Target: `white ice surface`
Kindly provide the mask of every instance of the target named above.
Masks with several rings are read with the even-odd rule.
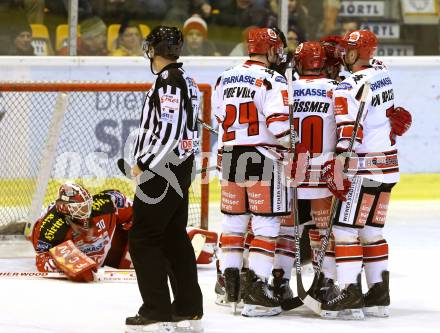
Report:
[[[440,328],[440,308],[439,265],[438,256],[440,252],[440,202],[392,202],[385,231],[386,237],[390,245],[390,264],[391,314],[390,318],[369,318],[364,321],[337,321],[321,320],[304,307],[270,318],[245,318],[238,315],[232,315],[229,308],[219,307],[214,304],[214,286],[216,273],[214,265],[199,266],[199,278],[204,296],[204,308],[205,314],[203,321],[206,333],[245,333],[336,332],[384,332],[389,333],[412,332],[438,332]],[[42,280],[24,280],[0,278],[0,333],[41,333],[45,332],[70,333],[123,333],[125,317],[136,313],[141,301],[136,284],[128,283],[79,284],[66,281]],[[35,271],[32,258],[0,259],[0,271]],[[0,253],[23,251],[23,245],[12,242],[0,246]],[[213,214],[210,223],[214,229],[218,228],[220,217],[216,209],[211,209]],[[306,281],[310,281],[311,274],[307,272]]]

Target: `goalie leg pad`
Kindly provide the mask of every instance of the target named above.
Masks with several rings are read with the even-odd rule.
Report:
[[[216,232],[195,228],[188,228],[187,231],[189,237],[191,241],[196,234],[200,234],[206,236],[206,240],[201,252],[197,260],[197,264],[208,264],[212,262],[215,251],[216,252],[218,240],[218,235]]]

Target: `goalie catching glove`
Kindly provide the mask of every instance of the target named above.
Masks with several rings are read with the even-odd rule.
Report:
[[[327,187],[332,193],[335,197],[342,201],[346,201],[346,196],[349,190],[351,185],[351,180],[347,179],[343,172],[343,167],[342,163],[340,159],[333,159],[324,163],[323,170],[322,168],[321,175],[322,179],[326,182]]]

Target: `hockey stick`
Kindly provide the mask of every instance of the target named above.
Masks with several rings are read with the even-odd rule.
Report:
[[[213,128],[213,127],[209,125],[205,122],[199,118],[197,118],[197,120],[201,125],[203,127],[213,134],[218,135],[218,131]]]
[[[291,207],[293,215],[294,223],[295,254],[295,264],[297,287],[298,296],[302,301],[306,296],[306,292],[303,285],[301,273],[300,248],[299,223],[298,202],[297,187],[291,185]],[[295,130],[294,123],[293,93],[293,63],[289,61],[288,67],[286,71],[286,75],[288,80],[288,94],[289,116],[290,134],[289,151],[291,154],[291,158],[293,162],[295,155],[295,146],[297,139],[297,134]]]
[[[300,291],[298,291],[298,295],[302,302],[310,309],[317,314],[321,314],[321,307],[322,303],[316,299],[316,295],[313,295],[317,286],[322,268],[323,261],[327,248],[332,230],[333,225],[336,218],[337,208],[341,200],[335,197],[332,202],[331,211],[328,228],[324,237],[318,254],[316,267],[313,281],[310,288],[304,297],[301,297]],[[358,111],[353,130],[346,153],[344,157],[344,163],[343,174],[347,174],[349,166],[349,162],[353,149],[359,126],[364,113],[365,103],[367,97],[370,89],[370,82],[365,82],[361,97]]]

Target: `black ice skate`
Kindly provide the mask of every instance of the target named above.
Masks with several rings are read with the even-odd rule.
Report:
[[[274,296],[280,300],[282,310],[288,311],[292,309],[292,303],[295,302],[293,292],[289,284],[289,279],[284,278],[284,269],[274,269],[272,272],[273,278],[272,283],[272,287]]]
[[[334,280],[329,278],[326,278],[322,272],[321,272],[317,281],[316,285],[312,287],[311,295],[322,303],[326,303],[340,295],[341,291],[339,289],[337,285],[335,285]]]
[[[175,328],[175,324],[171,322],[163,322],[149,319],[138,314],[133,317],[126,317],[126,328],[125,333],[136,333],[140,332],[145,333],[174,333],[176,332]]]
[[[240,301],[238,305],[242,307],[244,304],[244,298],[246,297],[246,293],[249,288],[248,287],[248,279],[247,281],[248,273],[248,268],[242,268],[241,272],[240,273],[240,296],[239,294]]]
[[[240,272],[238,268],[226,268],[224,271],[225,288],[226,296],[225,301],[231,305],[235,314],[237,308],[237,304],[240,300],[239,296],[240,292]]]
[[[246,317],[250,317],[273,316],[277,315],[282,312],[279,299],[274,296],[267,283],[257,276],[255,274],[252,270],[249,270],[246,277],[247,281],[247,287],[246,294],[244,300],[244,307],[242,311],[242,315]]]
[[[215,290],[216,298],[215,303],[218,305],[225,306],[229,306],[229,305],[226,300],[225,280],[223,275],[222,274],[218,269],[217,274],[217,278],[215,286]]]
[[[360,276],[359,274],[357,283],[350,284],[336,297],[327,302],[322,304],[321,311],[321,317],[331,319],[350,319],[359,320],[364,319],[364,314],[362,310],[364,306],[362,291],[360,280]]]
[[[363,297],[364,301],[364,306],[363,310],[365,315],[369,316],[382,317],[388,317],[389,315],[390,296],[389,295],[389,271],[382,271],[382,282],[376,283],[373,285]]]

